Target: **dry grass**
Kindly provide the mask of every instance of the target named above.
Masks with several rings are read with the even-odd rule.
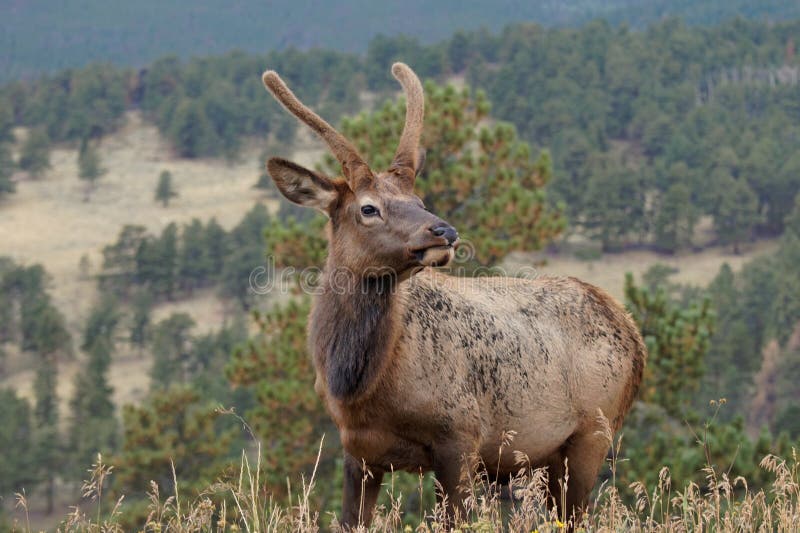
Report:
[[[547,492],[547,474],[545,470],[528,468],[524,455],[517,457],[520,469],[508,486],[512,498],[503,498],[499,489],[480,475],[473,477],[466,502],[466,516],[457,518],[454,527],[448,528],[445,509],[437,504],[420,523],[408,524],[402,512],[404,496],[394,491],[393,475],[383,484],[390,504],[377,507],[373,523],[369,528],[359,527],[358,532],[488,532],[499,531],[544,533],[565,531],[572,527],[577,531],[598,532],[675,532],[698,531],[732,532],[759,531],[794,532],[800,522],[800,461],[795,450],[788,461],[768,454],[759,465],[772,476],[771,485],[763,490],[750,490],[746,480],[740,477],[733,479],[709,466],[704,469],[707,481],[702,487],[692,483],[684,487],[672,487],[669,469],[664,466],[659,473],[657,486],[647,487],[637,481],[631,485],[636,500],[631,504],[625,504],[615,483],[615,460],[611,460],[611,482],[603,482],[586,512],[578,518],[559,515],[552,504],[559,496]],[[316,533],[323,528],[319,513],[311,507],[316,469],[309,479],[302,479],[288,505],[278,505],[264,489],[259,478],[260,464],[252,465],[243,453],[238,480],[216,483],[192,499],[182,494],[173,470],[172,494],[163,497],[155,483],[150,484],[148,518],[137,530],[149,532],[171,531],[178,532],[223,531]],[[114,470],[99,457],[83,487],[84,498],[92,501],[93,510],[85,511],[76,506],[61,522],[58,532],[122,532],[119,520],[124,498],[111,502],[103,502],[102,489]],[[13,531],[31,533],[27,497],[18,493]],[[334,516],[330,529],[341,530]]]
[[[674,267],[677,271],[671,279],[676,282],[701,286],[705,286],[713,280],[723,263],[728,263],[735,272],[753,258],[774,252],[779,244],[777,238],[755,242],[747,246],[741,254],[733,254],[728,247],[710,247],[698,252],[666,255],[644,250],[638,250],[615,254],[606,254],[595,260],[580,260],[572,254],[540,254],[514,253],[505,260],[504,265],[511,272],[521,267],[544,262],[537,269],[544,274],[574,276],[601,287],[618,299],[623,299],[624,272],[632,272],[638,280],[653,265],[659,263]]]

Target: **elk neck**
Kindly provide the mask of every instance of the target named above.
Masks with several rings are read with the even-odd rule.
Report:
[[[399,281],[392,275],[363,277],[326,267],[322,277],[321,291],[316,298],[309,329],[309,340],[318,372],[324,372],[329,394],[335,399],[349,403],[364,397],[380,377],[395,343],[397,328],[395,324],[398,309],[402,306],[398,293]]]

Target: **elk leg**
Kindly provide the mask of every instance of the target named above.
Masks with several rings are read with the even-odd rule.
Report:
[[[440,504],[446,496],[446,509],[448,524],[444,524],[446,530],[453,526],[456,519],[463,520],[467,517],[464,501],[469,494],[469,485],[471,481],[471,476],[474,471],[474,459],[470,458],[469,453],[454,449],[437,452],[434,462],[434,471],[437,481],[441,487],[441,492],[437,490],[437,500]]]
[[[549,489],[552,497],[556,502],[560,518],[572,521],[573,527],[580,520],[585,507],[587,498],[595,485],[600,470],[605,460],[609,446],[608,442],[604,436],[596,432],[596,427],[592,426],[586,430],[575,434],[568,439],[560,453],[551,459],[549,466]],[[568,479],[565,483],[565,460]],[[566,493],[562,492],[566,483]]]
[[[383,471],[378,469],[364,468],[362,462],[345,452],[344,463],[343,502],[341,524],[345,531],[360,525],[370,526],[372,514],[378,497],[383,476]]]

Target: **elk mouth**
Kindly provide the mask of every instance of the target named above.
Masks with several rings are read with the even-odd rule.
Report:
[[[439,267],[447,265],[454,258],[455,248],[454,244],[439,245],[413,250],[412,253],[415,259],[421,266],[428,267]]]

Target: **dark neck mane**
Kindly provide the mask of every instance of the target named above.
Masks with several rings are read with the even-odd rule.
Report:
[[[319,371],[325,371],[329,393],[339,400],[354,400],[368,390],[371,383],[376,379],[390,349],[394,332],[392,319],[397,281],[392,277],[352,278],[350,283],[342,283],[342,278],[325,275],[323,279],[323,292],[318,296],[311,319],[310,336]]]

